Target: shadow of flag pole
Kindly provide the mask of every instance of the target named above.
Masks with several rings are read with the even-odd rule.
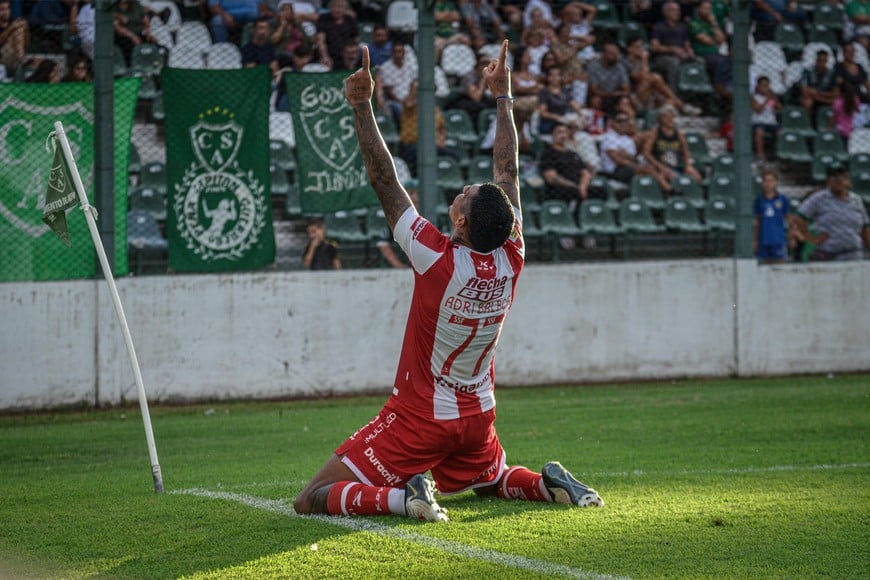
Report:
[[[86,220],[110,293],[126,345],[135,379],[151,463],[153,480],[156,493],[162,493],[164,488],[161,470],[158,460],[146,395],[140,368],[127,322],[108,260],[95,221],[95,209],[90,206],[66,136],[61,122],[57,121],[54,125],[57,139],[60,145],[64,160],[83,210]]]

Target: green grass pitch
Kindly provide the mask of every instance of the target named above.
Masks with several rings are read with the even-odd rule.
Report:
[[[292,512],[292,499],[337,445],[378,411],[386,396],[331,400],[154,407],[150,410],[167,493],[154,495],[141,419],[136,409],[1,416],[0,424],[0,577],[243,578],[804,578],[808,577],[867,578],[870,572],[870,375],[499,389],[497,427],[510,463],[538,469],[548,460],[557,459],[602,495],[608,505],[601,510],[514,501],[482,500],[469,493],[439,499],[452,521],[438,526],[398,517],[364,518],[299,517]]]

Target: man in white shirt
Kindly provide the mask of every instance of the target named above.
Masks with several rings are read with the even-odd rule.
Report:
[[[397,41],[393,43],[391,59],[383,63],[377,70],[376,92],[378,109],[383,110],[389,108],[392,112],[397,126],[399,126],[402,108],[402,103],[407,97],[410,92],[412,84],[418,78],[418,69],[416,63],[406,57],[406,45]]]

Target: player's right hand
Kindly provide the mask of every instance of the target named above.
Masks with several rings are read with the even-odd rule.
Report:
[[[348,77],[345,81],[345,89],[347,101],[351,107],[370,102],[374,91],[374,82],[370,72],[370,59],[367,45],[362,47],[362,67]]]
[[[494,97],[503,96],[511,96],[510,70],[506,64],[507,52],[509,44],[509,40],[504,40],[502,44],[500,54],[498,60],[494,60],[482,70],[482,75]]]

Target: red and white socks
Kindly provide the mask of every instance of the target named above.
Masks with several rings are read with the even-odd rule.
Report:
[[[343,481],[334,483],[330,488],[327,500],[327,510],[330,515],[385,515],[389,514],[406,515],[405,508],[405,490],[401,488],[371,486],[356,482]]]
[[[503,499],[515,499],[532,501],[553,502],[552,497],[544,484],[542,475],[521,466],[513,466],[505,472],[498,484],[498,496]]]

